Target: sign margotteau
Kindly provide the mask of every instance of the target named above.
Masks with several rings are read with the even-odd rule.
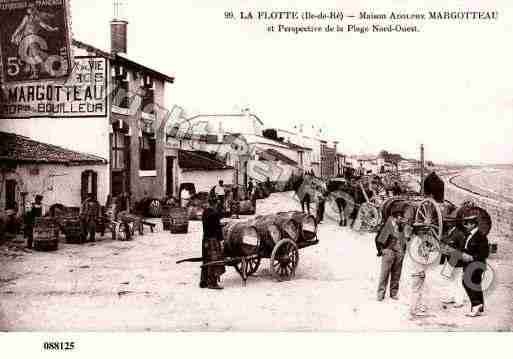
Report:
[[[8,84],[32,81],[57,79],[66,77],[71,73],[72,58],[68,0],[0,0],[0,42],[1,80],[2,84]]]
[[[73,117],[107,117],[107,60],[102,57],[75,57],[70,77],[65,81],[53,81],[28,83],[5,86],[0,92],[0,118],[56,117],[68,118]]]

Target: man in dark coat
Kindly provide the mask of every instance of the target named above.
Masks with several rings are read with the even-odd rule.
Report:
[[[43,195],[35,195],[35,203],[32,203],[30,211],[26,213],[25,224],[25,235],[27,238],[27,248],[32,248],[33,244],[33,232],[35,223],[37,218],[43,216],[43,203],[42,205]]]
[[[210,199],[208,207],[204,210],[202,218],[203,229],[202,252],[203,264],[210,262],[222,260],[223,258],[222,246],[223,236],[221,221],[221,215],[216,207],[216,203],[214,200]],[[220,277],[225,271],[224,265],[211,265],[207,267],[202,267],[201,273],[200,286],[201,288],[218,289],[224,289],[219,284]]]
[[[318,197],[317,210],[316,212],[317,216],[317,223],[319,224],[323,222],[325,210],[326,198],[326,194],[321,192]]]
[[[101,207],[99,203],[93,194],[89,193],[86,199],[82,204],[80,216],[82,237],[83,241],[87,241],[88,237],[91,242],[95,242],[95,238],[97,221],[99,220]]]
[[[467,233],[465,244],[462,251],[463,273],[463,286],[471,303],[471,311],[465,315],[472,317],[481,316],[484,311],[484,299],[482,285],[481,286],[483,275],[486,269],[486,260],[489,255],[489,245],[487,237],[479,231],[477,216],[469,216],[464,219],[463,224]]]
[[[250,199],[252,198],[252,196],[254,188],[254,184],[252,179],[250,179],[248,184],[247,191],[247,198]]]
[[[377,297],[377,301],[383,301],[386,293],[387,286],[390,280],[390,287],[389,294],[392,299],[397,300],[404,257],[406,249],[406,239],[400,223],[401,219],[402,211],[395,210],[378,233],[375,241],[378,248],[378,256],[382,256],[381,271],[378,284]]]

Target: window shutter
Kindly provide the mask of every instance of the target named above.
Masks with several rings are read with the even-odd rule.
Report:
[[[97,172],[92,171],[92,193],[93,193],[95,198],[98,199],[98,193],[97,182],[98,176]]]
[[[88,182],[89,173],[88,171],[84,171],[81,175],[81,202],[83,203],[85,200],[87,196]]]

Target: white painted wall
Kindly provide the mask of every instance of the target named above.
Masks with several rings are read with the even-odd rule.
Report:
[[[232,168],[228,170],[208,171],[186,171],[188,172],[181,171],[180,179],[180,183],[194,183],[196,188],[196,192],[208,192],[213,186],[217,185],[219,180],[223,180],[225,184],[234,184],[234,174],[235,172]]]
[[[16,191],[16,200],[21,212],[22,199],[21,192],[28,192],[26,199],[26,204],[31,204],[34,200],[36,195],[40,194],[44,196],[43,203],[48,206],[56,203],[60,203],[66,206],[77,207],[81,205],[81,175],[83,171],[90,170],[97,172],[98,176],[98,200],[103,205],[105,204],[109,190],[109,165],[103,165],[64,166],[64,165],[27,165],[19,165],[15,172],[6,174],[5,180],[12,179],[16,180],[17,184]],[[5,198],[5,187],[3,187],[0,195],[0,208],[4,208]],[[39,174],[33,174],[35,169],[39,169]],[[0,185],[5,186],[5,181]]]

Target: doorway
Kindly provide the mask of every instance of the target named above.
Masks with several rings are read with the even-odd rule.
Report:
[[[169,197],[173,197],[174,193],[174,165],[175,157],[169,156],[167,157],[166,158],[166,196]]]
[[[16,196],[16,187],[17,183],[16,180],[6,180],[5,184],[6,192],[6,196],[5,209],[7,210],[11,210],[9,209],[15,210],[17,209]]]

